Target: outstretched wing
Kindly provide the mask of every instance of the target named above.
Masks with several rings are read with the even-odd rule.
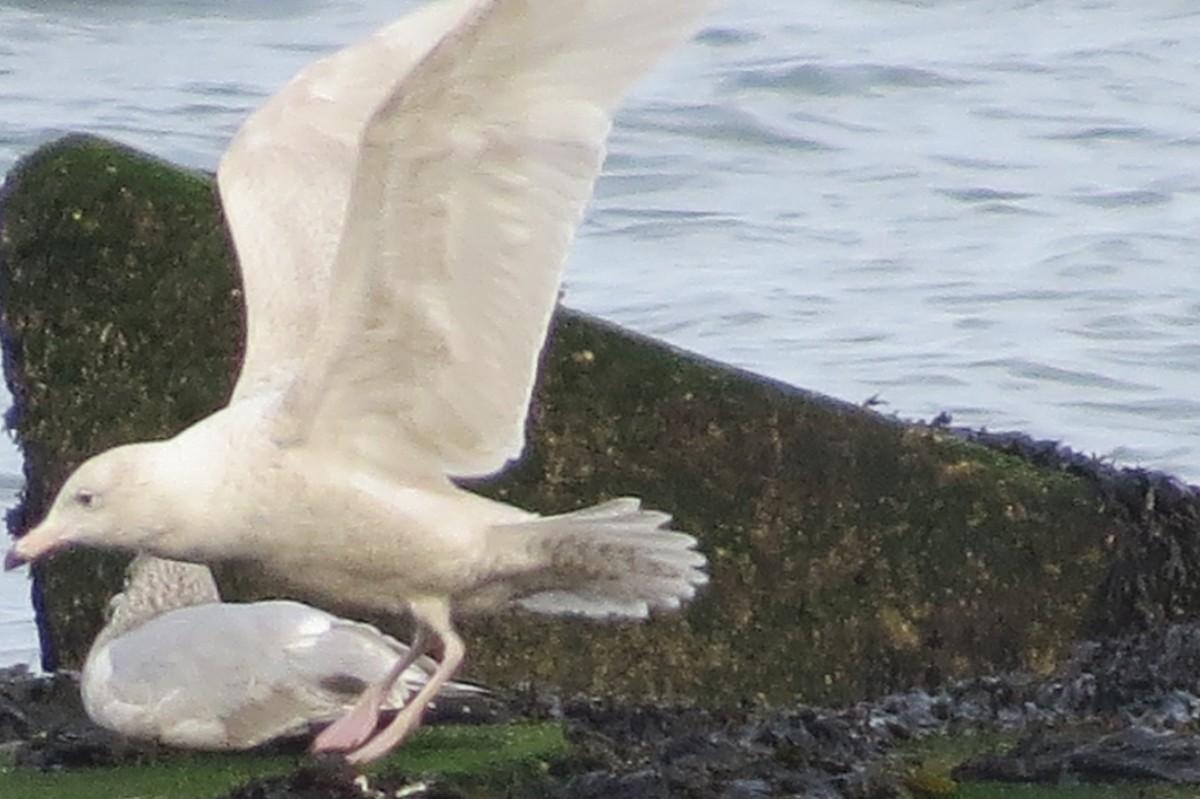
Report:
[[[538,358],[557,297],[564,258],[602,162],[612,111],[628,88],[668,49],[686,39],[712,0],[495,0],[478,3],[418,64],[394,83],[364,129],[345,224],[336,257],[330,306],[284,404],[274,433],[280,442],[305,442],[406,474],[467,476],[492,473],[520,454]]]
[[[243,125],[221,160],[218,176],[219,190],[241,264],[247,312],[247,347],[234,398],[243,398],[292,377],[311,340],[316,321],[326,313],[330,290],[329,278],[346,215],[362,131],[371,115],[393,89],[447,32],[460,22],[476,0],[444,0],[413,12],[362,42],[311,64],[264,104]]]

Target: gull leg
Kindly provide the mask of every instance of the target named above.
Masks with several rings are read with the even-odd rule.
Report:
[[[442,642],[444,651],[438,667],[416,694],[386,727],[360,747],[348,753],[345,759],[352,764],[367,763],[383,756],[392,750],[419,725],[424,710],[440,689],[456,672],[466,652],[461,638],[456,633],[450,620],[449,603],[443,599],[428,599],[412,603],[412,612],[421,627],[428,630]]]
[[[368,740],[377,727],[381,709],[396,682],[401,679],[404,672],[424,653],[428,640],[426,626],[418,620],[415,636],[407,654],[400,658],[385,678],[365,689],[352,708],[327,727],[314,740],[310,750],[315,753],[351,750]]]

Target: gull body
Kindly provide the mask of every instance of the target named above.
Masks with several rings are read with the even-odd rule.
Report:
[[[405,658],[316,740],[315,749],[345,751],[352,762],[371,761],[393,748],[418,724],[423,709],[456,670],[465,652],[451,615],[512,609],[642,619],[655,610],[675,610],[707,580],[704,559],[690,535],[661,529],[670,517],[624,497],[568,514],[544,517],[461,490],[450,478],[493,474],[519,455],[539,356],[557,297],[567,251],[601,165],[613,110],[624,93],[665,51],[687,39],[711,4],[710,0],[442,0],[309,67],[247,120],[223,158],[217,179],[241,264],[247,307],[247,349],[230,404],[169,440],[121,446],[87,461],[67,480],[43,522],[14,545],[6,562],[16,564],[69,544],[120,547],[188,561],[254,560],[303,596],[393,613],[409,612],[417,623],[412,659],[432,643],[442,649],[439,667],[388,727],[375,734],[379,709],[411,659]]]
[[[73,543],[119,546],[172,559],[200,563],[234,560],[258,561],[304,596],[361,605],[364,609],[397,613],[406,610],[406,597],[431,591],[461,595],[477,583],[488,561],[479,556],[489,546],[493,525],[535,518],[534,514],[457,488],[445,479],[398,481],[352,458],[305,447],[279,447],[260,431],[271,423],[272,405],[261,398],[231,405],[165,441],[125,445],[99,455],[65,484],[62,494],[90,494],[90,506],[68,505],[76,519],[67,522]],[[121,529],[107,528],[106,506],[120,507]],[[60,524],[53,509],[43,525]],[[420,568],[396,569],[396,564],[415,564]]]
[[[350,709],[367,685],[383,680],[410,648],[372,626],[338,617],[302,603],[282,600],[241,603],[223,602],[208,567],[140,555],[131,564],[124,589],[111,600],[109,620],[93,642],[79,680],[85,709],[94,722],[128,737],[157,741],[179,747],[213,750],[248,749],[278,738],[308,734],[313,727],[331,722]],[[430,658],[419,658],[393,686],[384,707],[400,708],[437,667]],[[467,697],[484,693],[478,687],[452,682],[444,686],[438,697]]]

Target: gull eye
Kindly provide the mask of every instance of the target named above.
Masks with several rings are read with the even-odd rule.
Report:
[[[96,498],[94,493],[85,489],[81,489],[74,494],[74,499],[77,504],[86,509],[92,509],[96,504]]]

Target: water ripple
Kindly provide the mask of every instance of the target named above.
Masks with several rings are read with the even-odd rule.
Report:
[[[1087,127],[1056,133],[1046,134],[1043,138],[1050,141],[1068,141],[1085,142],[1108,141],[1147,141],[1161,138],[1155,132],[1143,126],[1125,125],[1100,125]]]
[[[868,95],[883,90],[900,88],[937,89],[968,83],[924,68],[868,64],[834,66],[803,62],[744,67],[736,74],[731,82],[733,86],[745,90],[762,90],[802,95],[838,96],[847,95]]]
[[[1173,194],[1169,192],[1146,190],[1100,192],[1076,195],[1071,198],[1074,202],[1100,208],[1119,208],[1135,206],[1147,206],[1164,204],[1170,202],[1173,198]]]
[[[835,149],[832,145],[794,132],[778,129],[752,112],[743,108],[705,105],[647,108],[627,114],[621,118],[632,129],[658,134],[673,133],[696,140],[717,143],[735,143],[741,147],[764,148],[772,152],[787,151],[811,152]]]
[[[1077,368],[1066,368],[1025,358],[977,359],[972,366],[1000,368],[1006,371],[1010,376],[1038,382],[1049,381],[1063,385],[1116,392],[1142,392],[1152,387],[1146,384],[1114,378],[1097,371]],[[1081,407],[1083,403],[1071,402],[1073,406]]]

